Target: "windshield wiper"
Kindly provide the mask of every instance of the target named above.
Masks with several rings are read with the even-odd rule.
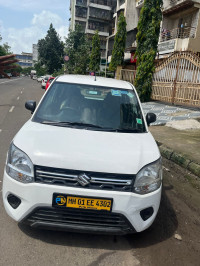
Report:
[[[78,126],[91,127],[95,128],[104,129],[100,126],[88,123],[78,122],[61,121],[60,121],[43,121],[42,124],[44,124],[56,126]]]
[[[101,131],[117,132],[132,133],[142,133],[143,131],[139,129],[125,128],[107,128],[99,126],[94,124],[81,122],[77,122],[61,121],[43,121],[42,124],[44,124],[56,126],[68,127],[73,126],[82,126],[86,128],[95,128]]]

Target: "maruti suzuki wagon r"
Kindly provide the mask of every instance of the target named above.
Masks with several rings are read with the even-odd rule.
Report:
[[[124,234],[143,231],[153,223],[159,208],[162,184],[162,173],[161,156],[156,143],[148,129],[148,125],[156,120],[155,114],[149,113],[144,117],[140,101],[133,85],[124,81],[88,76],[64,75],[56,78],[44,95],[38,105],[33,101],[26,102],[26,106],[33,114],[29,121],[21,128],[12,141],[8,152],[3,182],[3,200],[6,211],[13,219],[20,223],[25,223],[35,228],[43,228],[85,232]]]

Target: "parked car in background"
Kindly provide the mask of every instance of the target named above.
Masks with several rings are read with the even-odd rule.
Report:
[[[44,77],[45,76],[41,76],[37,78],[37,80],[38,82],[42,82],[42,80]]]
[[[47,82],[46,85],[45,90],[49,89],[48,88],[55,78],[56,77],[50,77]]]
[[[133,85],[125,81],[88,76],[64,75],[56,77],[36,108],[36,101],[28,101],[24,106],[34,114],[31,118],[18,132],[11,143],[7,157],[2,190],[4,206],[8,214],[15,220],[29,225],[33,228],[42,228],[99,233],[124,234],[143,231],[153,223],[159,209],[162,187],[162,167],[161,156],[157,145],[147,126],[156,121],[156,114],[148,113],[145,118],[138,95]]]
[[[50,76],[48,75],[46,76],[42,79],[42,81],[41,88],[44,89],[45,89],[46,85],[47,82]]]
[[[35,80],[37,80],[37,76],[35,75],[33,75],[32,79]]]

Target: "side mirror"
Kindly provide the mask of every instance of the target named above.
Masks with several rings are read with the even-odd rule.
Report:
[[[36,102],[34,101],[27,101],[25,104],[25,108],[31,111],[32,114],[35,110],[36,106]]]
[[[147,124],[148,126],[152,123],[156,121],[156,115],[153,113],[147,113],[146,118]]]

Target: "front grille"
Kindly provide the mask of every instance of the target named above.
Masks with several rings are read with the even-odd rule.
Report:
[[[135,177],[134,175],[116,174],[93,172],[73,170],[62,169],[49,167],[39,166],[35,166],[35,182],[46,184],[50,184],[57,185],[74,187],[78,188],[82,188],[93,189],[119,191],[129,192],[132,191],[132,185],[134,181]],[[89,181],[88,183],[86,179],[86,186],[80,183],[79,176],[83,174],[87,175]]]
[[[101,211],[97,211],[74,209],[63,209],[43,207],[42,208],[38,208],[33,211],[27,218],[25,218],[23,222],[28,224],[33,227],[52,228],[59,228],[63,230],[77,231],[109,233],[122,234],[131,233],[135,231],[129,222],[126,217],[121,214],[109,212]]]

